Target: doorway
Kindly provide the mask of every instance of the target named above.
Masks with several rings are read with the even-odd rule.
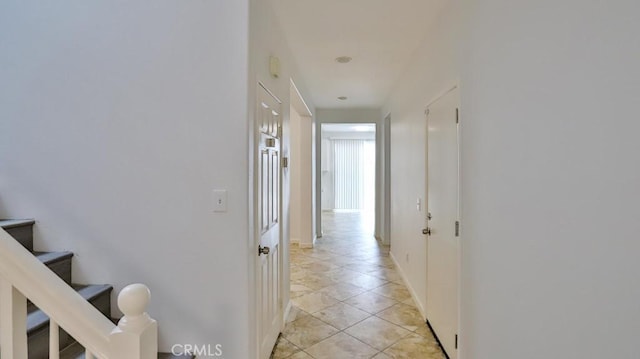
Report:
[[[321,173],[320,178],[322,211],[333,213],[335,217],[357,216],[363,232],[373,235],[375,223],[376,195],[376,127],[375,123],[359,123],[355,124],[343,123],[322,123],[321,128]]]

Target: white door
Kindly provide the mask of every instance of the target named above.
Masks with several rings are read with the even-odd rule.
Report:
[[[269,357],[281,330],[283,317],[282,312],[281,284],[280,223],[279,215],[280,211],[280,149],[281,102],[260,84],[258,88],[257,123],[258,134],[256,184],[257,208],[258,250],[256,254],[258,259],[257,287],[258,309],[259,358],[265,359]]]
[[[427,301],[426,305],[427,319],[450,358],[457,358],[457,344],[459,300],[459,165],[458,129],[459,93],[455,88],[430,105],[427,113],[428,137],[427,156],[428,160],[427,173],[428,210],[426,235],[428,235],[427,278]]]

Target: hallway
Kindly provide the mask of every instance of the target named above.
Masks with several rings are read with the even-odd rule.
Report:
[[[323,219],[325,232],[323,237],[318,239],[314,249],[300,249],[294,245],[291,249],[291,298],[293,305],[285,328],[271,357],[275,359],[286,358],[298,359],[403,358],[443,359],[444,355],[424,322],[389,255],[389,247],[379,245],[369,230],[370,226],[360,213],[345,213],[323,212]]]

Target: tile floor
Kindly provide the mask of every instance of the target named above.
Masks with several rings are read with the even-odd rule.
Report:
[[[325,233],[313,249],[300,249],[294,244],[291,249],[291,296],[293,304],[285,329],[273,352],[272,359],[290,358],[295,359],[343,359],[360,358],[445,359],[444,355],[415,306],[410,294],[396,270],[389,254],[389,247],[380,245],[368,229],[374,227],[367,216],[357,213],[342,213],[323,212]]]

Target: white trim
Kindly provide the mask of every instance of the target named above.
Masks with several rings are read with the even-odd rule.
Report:
[[[290,79],[290,84],[291,88],[295,91],[296,96],[295,96],[290,100],[290,104],[294,107],[300,116],[313,117],[312,113],[294,82],[293,79]]]
[[[316,239],[317,241],[317,236],[314,235],[314,236],[311,243],[308,243],[298,242],[298,247],[304,249],[310,249],[315,247]]]
[[[434,103],[449,93],[459,88],[459,84],[457,83],[450,87],[446,90],[437,95],[429,101],[427,102],[426,109],[427,109]]]
[[[285,307],[285,310],[283,311],[282,330],[283,330],[283,332],[287,322],[287,319],[293,306],[292,301],[291,302],[290,298]]]
[[[392,252],[390,256],[395,266],[397,271],[400,275],[405,285],[409,291],[414,302],[423,319],[427,320],[426,311],[424,307],[423,309],[422,303],[418,299],[418,297],[402,269]]]

